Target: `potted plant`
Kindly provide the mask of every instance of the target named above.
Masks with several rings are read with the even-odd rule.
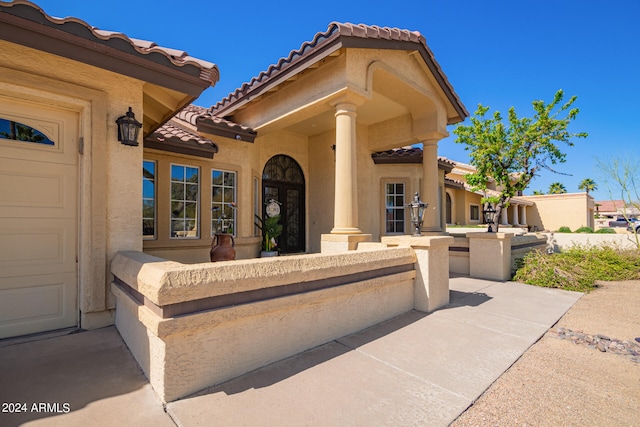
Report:
[[[277,249],[276,251],[277,243],[276,239],[282,234],[283,226],[279,223],[280,219],[280,215],[268,216],[264,219],[263,219],[256,215],[256,225],[262,232],[262,237],[263,235],[261,257],[270,257],[279,255]]]

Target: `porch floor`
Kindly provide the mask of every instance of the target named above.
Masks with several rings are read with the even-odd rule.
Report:
[[[450,279],[451,304],[429,315],[415,311],[268,366],[164,407],[151,388],[114,327],[0,347],[0,402],[26,403],[27,411],[19,414],[0,413],[0,425],[18,425],[36,419],[46,425],[82,426],[143,425],[166,426],[225,425],[250,426],[277,425],[448,425],[464,411],[568,310],[582,294],[507,282],[503,283],[460,277]],[[41,412],[33,411],[33,403],[56,404]],[[70,410],[65,413],[65,402]]]

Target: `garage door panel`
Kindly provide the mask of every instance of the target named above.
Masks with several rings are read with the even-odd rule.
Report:
[[[33,333],[45,330],[77,326],[76,297],[75,286],[69,286],[75,279],[75,273],[57,274],[43,276],[24,276],[16,278],[0,278],[0,338]]]
[[[65,166],[27,161],[0,159],[0,201],[0,217],[74,217],[76,213],[76,168],[72,166]]]
[[[0,118],[33,128],[46,136],[54,145],[50,145],[27,141],[17,141],[0,137],[0,148],[2,152],[2,157],[16,159],[24,159],[24,150],[30,150],[29,158],[40,162],[75,164],[78,143],[77,136],[78,114],[75,112],[34,104],[30,102],[0,95]]]
[[[47,220],[48,227],[43,227],[42,221],[31,219],[5,220],[0,229],[0,277],[13,277],[26,273],[34,275],[41,274],[71,272],[76,270],[75,260],[76,246],[74,229],[75,223],[73,219],[61,219]]]

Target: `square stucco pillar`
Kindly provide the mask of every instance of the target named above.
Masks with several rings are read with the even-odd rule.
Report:
[[[511,242],[512,234],[505,233],[472,232],[465,235],[469,240],[469,247],[470,277],[475,278],[493,280],[506,281],[511,278]]]
[[[431,312],[449,303],[449,247],[454,241],[453,237],[445,236],[422,236],[418,237],[408,236],[388,236],[381,239],[383,244],[390,246],[409,246],[414,249],[416,256],[416,277],[414,285],[414,309],[425,312]]]

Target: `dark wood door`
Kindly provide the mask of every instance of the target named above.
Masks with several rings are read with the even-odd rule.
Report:
[[[305,238],[305,190],[304,177],[301,169],[297,162],[289,156],[280,155],[274,157],[265,165],[262,184],[263,188],[263,218],[266,214],[266,204],[273,199],[280,204],[281,223],[283,227],[282,235],[277,240],[279,250],[283,253],[291,253],[302,252],[306,251]]]

